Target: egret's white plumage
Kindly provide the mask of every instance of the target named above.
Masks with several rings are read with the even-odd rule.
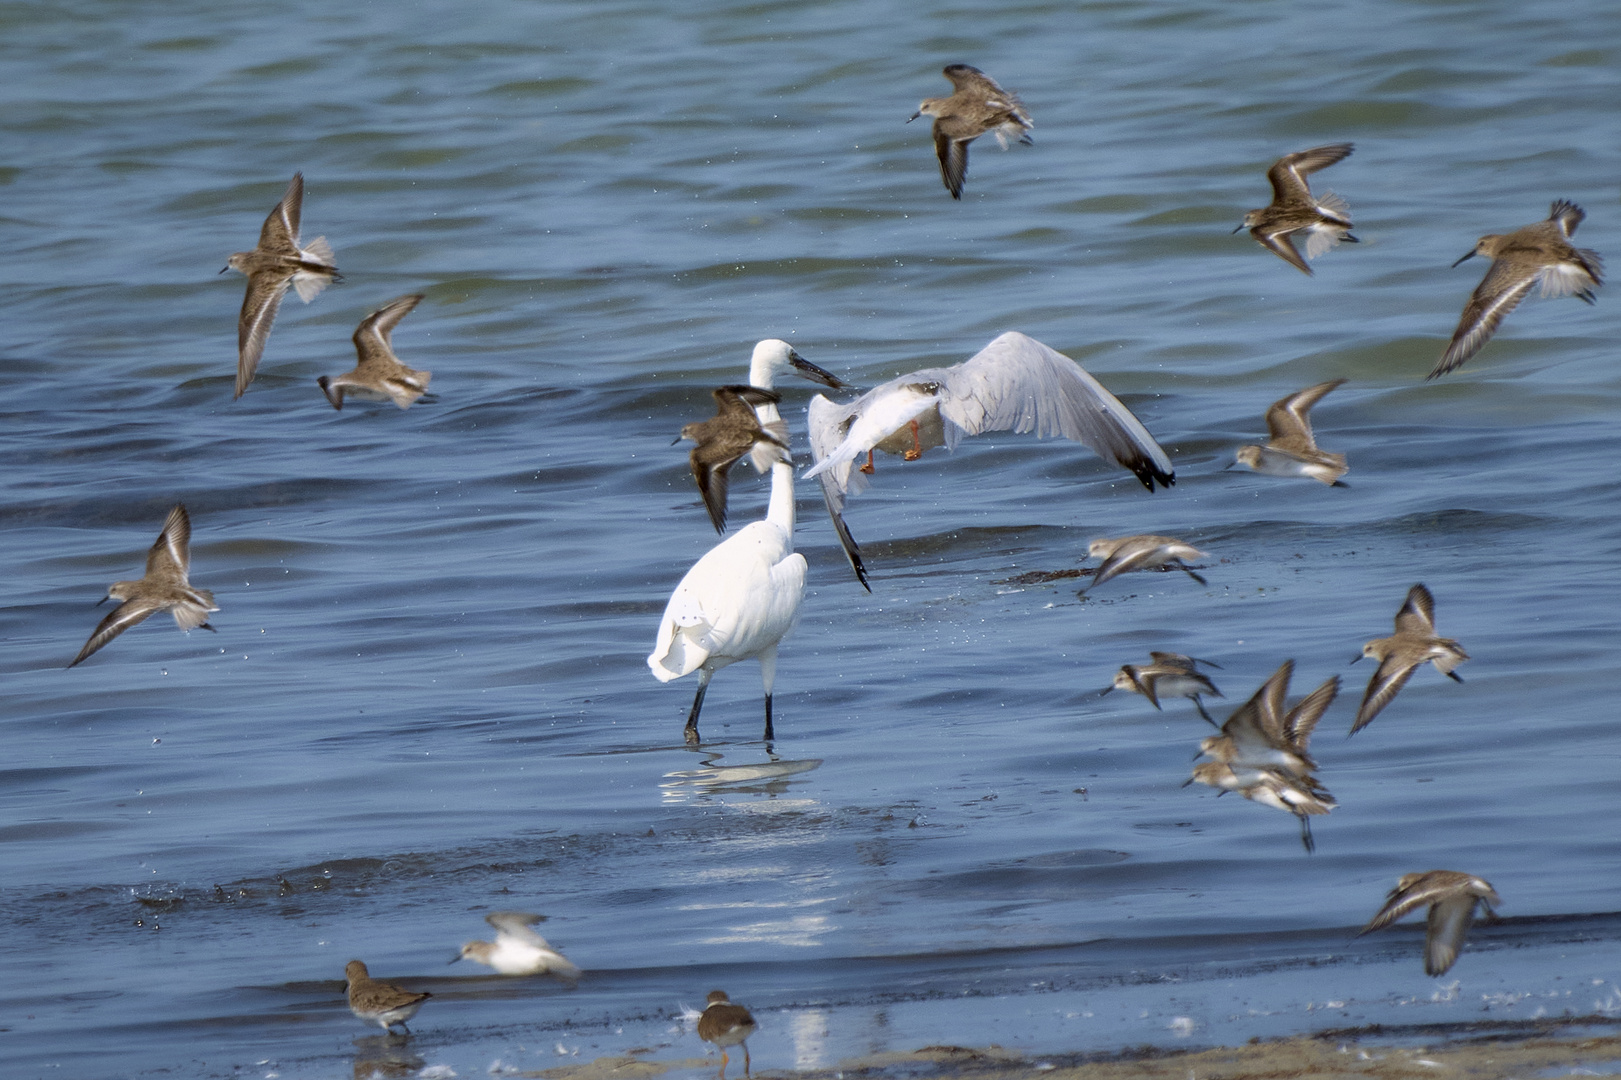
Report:
[[[764,520],[753,522],[711,549],[691,567],[673,592],[659,625],[654,647],[647,661],[655,677],[664,683],[698,671],[700,680],[684,733],[687,743],[698,743],[697,721],[707,686],[715,671],[743,659],[756,658],[760,663],[765,699],[765,740],[773,739],[772,696],[778,644],[796,625],[804,592],[807,561],[792,549],[795,518],[793,465],[778,460],[772,467],[772,486],[769,512]]]
[[[1106,459],[1132,471],[1150,489],[1175,483],[1172,462],[1137,418],[1075,361],[1020,332],[1002,333],[967,362],[949,367],[918,370],[879,386],[844,406],[817,394],[808,405],[809,438],[816,464],[804,476],[820,478],[828,508],[853,566],[860,566],[841,513],[846,497],[864,490],[870,467],[854,468],[859,457],[879,449],[914,461],[924,450],[941,445],[952,450],[962,436],[995,430],[1034,431],[1038,437],[1061,436],[1084,444]]]

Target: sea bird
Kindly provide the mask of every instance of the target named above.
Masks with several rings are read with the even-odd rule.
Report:
[[[1478,903],[1485,906],[1488,917],[1496,918],[1493,906],[1502,902],[1491,884],[1480,877],[1457,871],[1433,870],[1428,872],[1404,874],[1388,896],[1384,905],[1358,936],[1387,927],[1414,910],[1427,905],[1428,911],[1425,951],[1425,972],[1431,976],[1442,976],[1453,966],[1461,949]]]
[[[1267,475],[1287,477],[1308,477],[1333,486],[1348,487],[1339,479],[1348,471],[1345,454],[1321,451],[1315,442],[1309,415],[1311,408],[1326,395],[1348,380],[1337,378],[1299,391],[1274,402],[1265,413],[1270,438],[1266,446],[1246,445],[1238,448],[1234,463]]]
[[[406,409],[425,393],[431,377],[431,372],[412,369],[399,361],[392,348],[391,333],[398,323],[424,299],[424,294],[411,294],[396,298],[365,318],[352,336],[358,358],[357,366],[350,372],[335,377],[322,376],[317,379],[318,385],[335,409],[342,410],[345,395],[376,400],[390,400],[401,409]]]
[[[1145,534],[1121,538],[1102,538],[1091,541],[1088,555],[1102,560],[1092,581],[1079,591],[1083,596],[1088,590],[1120,574],[1136,570],[1148,570],[1166,567],[1182,570],[1202,586],[1208,584],[1205,578],[1184,564],[1185,560],[1201,558],[1207,555],[1183,541],[1164,536]]]
[[[1223,696],[1210,679],[1195,668],[1198,663],[1220,668],[1212,662],[1174,653],[1155,651],[1150,653],[1152,663],[1148,665],[1123,665],[1115,675],[1111,686],[1104,688],[1103,695],[1116,689],[1143,694],[1159,710],[1161,697],[1184,697],[1190,699],[1207,722],[1215,723],[1200,699],[1205,694],[1218,698]]]
[[[924,115],[934,116],[932,131],[943,182],[954,199],[961,200],[970,142],[989,132],[993,134],[1004,151],[1010,137],[1028,145],[1032,143],[1029,132],[1034,125],[1022,102],[977,68],[964,64],[952,64],[941,72],[955,87],[950,97],[924,99],[907,123]]]
[[[142,579],[114,582],[99,605],[110,599],[122,602],[102,620],[68,668],[79,664],[125,630],[159,611],[170,610],[180,630],[187,631],[197,628],[216,630],[207,622],[208,614],[219,610],[210,591],[192,587],[188,580],[190,560],[189,548],[191,531],[189,516],[183,504],[176,504],[170,511],[158,538],[148,552],[145,574]]]
[[[1585,217],[1584,210],[1563,198],[1552,203],[1549,218],[1506,234],[1483,235],[1472,250],[1453,263],[1454,267],[1478,254],[1492,259],[1492,265],[1466,304],[1458,325],[1441,359],[1425,379],[1434,379],[1466,362],[1490,339],[1501,322],[1540,282],[1543,297],[1561,297],[1570,293],[1590,304],[1597,302],[1592,289],[1602,284],[1603,260],[1595,250],[1574,247],[1568,240]]]
[[[487,915],[486,920],[496,931],[495,942],[477,940],[466,942],[452,962],[466,958],[489,966],[499,973],[506,975],[554,974],[572,982],[580,978],[581,970],[558,952],[541,936],[532,929],[533,925],[545,920],[545,916],[515,911],[497,911]]]
[[[786,424],[779,419],[763,424],[753,406],[779,404],[780,394],[753,386],[732,385],[717,388],[712,391],[717,407],[717,414],[709,420],[685,424],[676,442],[689,438],[697,444],[689,455],[691,468],[717,533],[725,533],[729,470],[738,459],[747,454],[757,469],[764,472],[776,460],[791,461]]]
[[[283,295],[291,284],[305,304],[311,301],[332,282],[343,278],[335,267],[333,248],[322,236],[301,248],[299,238],[303,183],[302,173],[295,173],[284,195],[264,223],[256,249],[231,254],[222,273],[234,269],[247,275],[248,283],[239,318],[239,362],[234,398],[240,398],[254,377]]]
[[[1378,660],[1379,666],[1370,681],[1349,734],[1354,734],[1368,724],[1390,703],[1416,670],[1426,662],[1432,662],[1437,670],[1459,683],[1463,681],[1452,669],[1470,658],[1456,640],[1437,636],[1435,632],[1434,597],[1422,583],[1413,585],[1396,617],[1394,636],[1368,641],[1352,663],[1366,656]]]
[[[796,625],[804,592],[807,561],[793,549],[795,510],[793,465],[781,459],[773,462],[770,504],[766,519],[750,523],[706,553],[688,571],[671,595],[657,630],[654,647],[646,660],[655,677],[664,683],[697,671],[700,680],[684,731],[686,744],[698,745],[698,719],[709,681],[717,670],[751,656],[759,661],[764,692],[764,740],[773,740],[772,700],[778,645]]]
[[[1317,198],[1311,192],[1305,176],[1343,160],[1352,153],[1353,144],[1341,143],[1322,146],[1283,156],[1269,170],[1267,175],[1275,194],[1272,203],[1265,207],[1249,211],[1234,233],[1246,228],[1258,242],[1309,276],[1314,274],[1306,259],[1314,259],[1343,241],[1359,242],[1349,231],[1352,226],[1346,201],[1329,191]],[[1293,235],[1306,232],[1306,258],[1302,258],[1294,244]]]
[[[432,995],[426,992],[413,992],[370,978],[365,962],[352,960],[346,964],[347,994],[349,1007],[355,1016],[369,1023],[376,1023],[391,1034],[393,1025],[398,1023],[406,1035],[410,1034],[406,1021],[413,1017],[424,1001]]]
[[[1285,706],[1294,661],[1288,660],[1222,725],[1222,733],[1201,740],[1201,753],[1214,759],[1196,766],[1184,787],[1195,781],[1241,794],[1247,799],[1294,814],[1300,822],[1302,843],[1309,854],[1315,850],[1308,817],[1326,814],[1338,805],[1311,773],[1317,767],[1307,751],[1310,735],[1339,690],[1339,677],[1330,678],[1289,710]]]
[[[890,380],[842,406],[819,394],[811,399],[807,412],[810,442],[815,463],[803,476],[820,478],[829,511],[854,567],[860,559],[841,517],[846,497],[863,491],[873,470],[873,451],[880,450],[916,461],[926,449],[942,446],[952,450],[961,437],[994,430],[1035,431],[1038,437],[1060,436],[1083,443],[1103,458],[1133,472],[1148,489],[1171,486],[1176,480],[1170,459],[1132,412],[1072,359],[1017,331],[1000,335],[969,360],[951,367],[922,369]],[[866,462],[857,468],[856,460],[865,454]]]
[[[726,1048],[742,1044],[745,1054],[745,1076],[751,1076],[751,1064],[746,1041],[757,1031],[757,1024],[747,1008],[730,1002],[726,991],[716,990],[708,993],[706,1006],[697,1023],[697,1032],[701,1040],[715,1045],[722,1053],[722,1062],[718,1080],[724,1080],[726,1067],[729,1059]]]

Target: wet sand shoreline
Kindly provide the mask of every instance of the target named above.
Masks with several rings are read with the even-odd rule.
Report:
[[[972,1078],[978,1080],[1236,1080],[1251,1078],[1300,1078],[1466,1076],[1472,1080],[1553,1075],[1621,1075],[1621,1019],[1590,1015],[1519,1021],[1475,1021],[1458,1024],[1372,1025],[1354,1028],[1332,1028],[1285,1038],[1252,1041],[1246,1045],[1180,1049],[1144,1045],[1105,1053],[1031,1054],[999,1047],[936,1046],[851,1059],[829,1068],[804,1071],[764,1069],[753,1075],[764,1080],[854,1080],[858,1078]],[[646,1080],[672,1071],[718,1068],[718,1057],[659,1061],[628,1055],[603,1057],[578,1065],[507,1074],[549,1080]],[[740,1074],[735,1056],[728,1074]]]

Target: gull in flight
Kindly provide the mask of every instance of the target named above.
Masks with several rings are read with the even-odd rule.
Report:
[[[1595,250],[1575,248],[1568,240],[1585,217],[1585,211],[1567,200],[1554,201],[1547,219],[1505,234],[1491,234],[1481,237],[1474,248],[1452,265],[1456,266],[1478,254],[1493,260],[1492,265],[1466,305],[1446,351],[1426,379],[1433,379],[1465,363],[1492,337],[1500,323],[1539,283],[1543,297],[1561,297],[1571,293],[1591,305],[1597,301],[1591,289],[1602,284],[1603,261]]]
[[[248,283],[239,318],[239,363],[234,398],[240,398],[254,377],[283,296],[290,284],[305,303],[309,303],[333,281],[343,279],[335,267],[333,250],[324,237],[318,237],[301,248],[299,238],[303,183],[302,173],[295,173],[284,195],[264,223],[256,249],[231,254],[222,273],[234,269],[247,275]]]
[[[865,489],[873,469],[873,451],[880,450],[914,461],[932,447],[954,448],[962,436],[997,430],[1034,431],[1038,437],[1061,436],[1085,444],[1106,460],[1132,471],[1149,490],[1176,482],[1171,460],[1136,417],[1078,363],[1016,330],[1000,335],[969,360],[951,367],[924,369],[890,380],[842,406],[819,394],[810,401],[807,414],[814,466],[803,475],[820,479],[829,512],[859,579],[866,584],[858,553],[841,516],[846,498]]]
[[[987,133],[993,133],[1004,151],[1010,137],[1028,145],[1032,143],[1029,132],[1034,125],[1022,102],[977,68],[964,64],[952,64],[941,72],[955,87],[950,97],[924,99],[908,123],[924,115],[934,116],[932,131],[943,182],[954,199],[961,200],[967,164],[969,143]]]

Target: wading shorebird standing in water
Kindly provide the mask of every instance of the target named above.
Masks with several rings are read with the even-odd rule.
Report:
[[[1484,905],[1489,918],[1496,918],[1493,906],[1502,902],[1492,885],[1481,878],[1457,871],[1433,870],[1403,875],[1388,896],[1385,904],[1358,936],[1384,928],[1420,907],[1429,906],[1425,948],[1425,971],[1430,976],[1443,976],[1455,963],[1478,905]]]
[[[675,442],[689,438],[697,444],[689,454],[689,462],[712,522],[718,534],[725,532],[730,467],[747,453],[757,470],[764,471],[778,460],[791,462],[786,424],[779,419],[763,424],[754,407],[780,404],[780,394],[753,386],[732,385],[716,388],[711,392],[718,408],[716,415],[709,420],[685,424]]]
[[[1410,589],[1403,606],[1395,616],[1395,635],[1369,641],[1352,663],[1366,656],[1378,660],[1379,666],[1370,680],[1350,733],[1354,734],[1368,724],[1390,703],[1416,670],[1426,662],[1432,662],[1438,670],[1460,684],[1463,680],[1452,669],[1470,658],[1456,640],[1437,636],[1435,632],[1434,598],[1425,585],[1417,584]]]
[[[410,1034],[406,1021],[413,1017],[424,1001],[432,995],[426,992],[410,992],[391,984],[372,979],[364,962],[352,959],[346,964],[347,998],[351,1012],[357,1017],[369,1023],[376,1023],[392,1035],[392,1026],[398,1023],[406,1035]]]
[[[750,523],[706,553],[686,573],[670,597],[657,630],[654,648],[646,660],[656,679],[665,683],[697,671],[700,680],[684,731],[686,744],[699,744],[698,720],[709,681],[715,672],[740,660],[755,658],[760,663],[764,697],[764,740],[774,740],[772,698],[778,645],[796,626],[804,593],[807,564],[804,556],[793,550],[795,521],[794,476],[791,461],[773,461],[770,503],[766,519]]]
[[[1269,169],[1268,177],[1274,192],[1274,200],[1266,207],[1249,211],[1234,233],[1246,228],[1259,243],[1309,276],[1314,273],[1305,259],[1315,259],[1342,241],[1359,242],[1349,231],[1352,226],[1346,201],[1329,191],[1317,198],[1310,191],[1306,176],[1342,160],[1352,154],[1353,144],[1344,143],[1322,146],[1284,156]],[[1306,254],[1304,260],[1294,245],[1293,235],[1305,232]]]
[[[318,237],[301,249],[299,238],[303,182],[302,173],[295,173],[284,195],[264,223],[256,249],[231,254],[222,273],[234,269],[248,276],[248,284],[239,318],[239,363],[234,398],[240,398],[254,377],[283,296],[290,284],[307,304],[335,280],[343,280],[335,267],[333,250],[324,237]]]
[[[1017,331],[1002,334],[969,360],[949,367],[919,370],[884,383],[847,404],[837,404],[821,395],[813,397],[806,412],[814,464],[803,476],[820,478],[828,508],[854,567],[858,560],[841,515],[846,498],[865,489],[873,469],[873,451],[880,450],[914,461],[932,447],[954,448],[962,436],[997,430],[1034,431],[1038,437],[1061,436],[1084,444],[1105,460],[1129,470],[1149,489],[1172,486],[1176,479],[1170,459],[1129,409],[1072,359]]]
[[[75,666],[96,652],[125,630],[159,611],[170,610],[180,630],[187,631],[198,628],[214,630],[207,620],[208,614],[219,610],[210,591],[191,587],[188,580],[190,559],[189,547],[191,532],[189,517],[183,504],[177,504],[171,510],[156,541],[148,552],[145,574],[142,579],[114,582],[101,602],[111,599],[122,601],[97,627],[69,667]]]
[[[1345,454],[1321,451],[1315,442],[1309,415],[1311,408],[1326,395],[1347,381],[1343,377],[1300,390],[1273,403],[1265,414],[1270,438],[1266,446],[1252,445],[1241,446],[1236,453],[1234,463],[1266,475],[1311,478],[1332,486],[1349,487],[1339,479],[1348,471]]]
[[[970,143],[985,133],[993,133],[1005,151],[1010,136],[1027,145],[1032,143],[1029,133],[1034,124],[1018,96],[1004,90],[992,79],[977,68],[964,64],[952,64],[941,72],[955,87],[953,94],[945,98],[929,98],[922,101],[908,123],[924,115],[934,117],[932,130],[943,183],[954,199],[961,200]]]
[[[425,393],[431,377],[431,372],[412,369],[399,361],[392,348],[391,335],[394,327],[424,299],[424,294],[410,294],[391,301],[365,318],[352,336],[358,358],[357,366],[352,371],[336,377],[322,376],[317,379],[318,385],[334,408],[341,411],[345,395],[362,398],[390,401],[405,410]]]
[[[1554,201],[1547,219],[1506,234],[1490,234],[1480,238],[1474,248],[1452,265],[1456,266],[1477,254],[1493,259],[1492,265],[1466,305],[1447,349],[1427,380],[1449,372],[1467,361],[1492,337],[1502,320],[1540,283],[1543,297],[1561,297],[1570,293],[1590,304],[1597,302],[1592,289],[1602,284],[1603,261],[1595,250],[1575,248],[1568,240],[1585,217],[1584,210],[1567,200]]]
[[[730,1002],[726,991],[716,990],[707,995],[707,1006],[699,1018],[697,1028],[699,1038],[720,1048],[723,1056],[718,1080],[724,1080],[728,1060],[727,1047],[742,1045],[745,1052],[745,1076],[751,1076],[751,1064],[746,1041],[757,1031],[757,1024],[747,1008]]]

